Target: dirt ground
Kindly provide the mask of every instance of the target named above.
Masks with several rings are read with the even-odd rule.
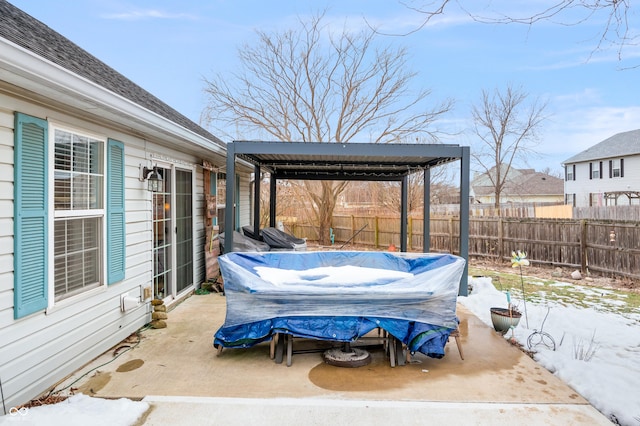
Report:
[[[622,277],[605,277],[594,274],[588,274],[582,275],[582,278],[577,280],[572,278],[571,275],[576,269],[564,268],[556,268],[532,265],[527,267],[522,271],[525,275],[547,280],[559,280],[571,282],[581,285],[612,289],[637,293],[640,293],[640,281]],[[508,263],[497,264],[497,262],[473,259],[470,262],[470,267],[489,271],[493,271],[503,273],[519,273]]]

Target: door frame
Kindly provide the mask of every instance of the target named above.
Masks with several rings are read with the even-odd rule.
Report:
[[[177,252],[176,248],[177,226],[177,208],[171,207],[169,216],[171,228],[168,232],[171,232],[171,239],[169,244],[170,254],[167,260],[170,264],[171,273],[169,275],[169,282],[165,282],[165,295],[161,298],[168,304],[180,298],[180,296],[194,288],[197,275],[196,272],[196,260],[197,256],[196,245],[197,240],[195,230],[197,210],[196,209],[196,178],[195,167],[191,166],[179,165],[169,162],[157,161],[156,165],[171,175],[170,187],[166,192],[168,195],[170,206],[176,206],[176,178],[178,170],[190,173],[191,179],[191,209],[192,219],[191,228],[194,235],[192,239],[191,249],[192,251],[192,272],[193,282],[185,287],[178,293],[177,288]],[[152,273],[152,286],[153,298],[157,298],[155,282],[156,261],[155,244],[156,235],[153,229],[155,217],[154,208],[154,199],[155,193],[150,193],[151,199],[152,249],[152,260],[153,264]]]

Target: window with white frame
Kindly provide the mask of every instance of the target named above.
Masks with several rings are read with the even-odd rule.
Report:
[[[611,162],[611,167],[612,177],[621,177],[621,163],[620,159],[613,159]]]
[[[599,163],[592,163],[590,164],[591,174],[591,179],[599,179],[600,177],[600,172]]]
[[[575,207],[576,203],[576,194],[565,194],[565,203],[566,205],[570,205]]]
[[[604,205],[603,200],[603,193],[589,193],[589,207],[600,207]]]
[[[566,174],[566,179],[564,180],[570,181],[575,180],[574,174],[575,170],[575,164],[571,165],[567,165],[565,166]]]
[[[53,148],[54,170],[54,266],[55,300],[61,300],[99,286],[102,282],[103,248],[102,237],[105,212],[104,204],[105,184],[105,141],[100,139],[71,130],[55,128],[53,132],[54,140]]]

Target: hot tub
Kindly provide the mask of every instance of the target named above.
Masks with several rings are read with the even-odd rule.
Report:
[[[298,337],[344,342],[353,342],[376,328],[381,328],[401,342],[413,353],[418,352],[437,358],[444,356],[444,348],[450,333],[457,328],[456,303],[459,286],[465,263],[463,258],[449,254],[336,251],[292,252],[229,253],[218,258],[224,282],[227,309],[225,321],[214,337],[214,347],[245,348],[271,339],[278,333]]]

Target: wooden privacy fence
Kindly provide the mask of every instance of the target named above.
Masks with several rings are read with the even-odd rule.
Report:
[[[527,256],[533,264],[574,268],[584,272],[588,270],[603,275],[640,279],[640,223],[635,221],[624,221],[577,219],[471,217],[469,225],[469,257],[474,258],[483,258],[501,262],[510,260],[512,251],[527,251]],[[340,247],[346,242],[358,246],[368,246],[374,249],[387,249],[391,244],[400,247],[400,218],[394,217],[344,216],[333,216],[334,246]],[[460,240],[459,229],[459,218],[454,216],[432,217],[430,219],[430,251],[435,252],[447,252],[457,254]],[[408,218],[408,251],[421,251],[423,247],[423,222],[421,217]],[[298,237],[317,240],[317,227],[307,224],[295,223],[287,226],[288,230]]]

